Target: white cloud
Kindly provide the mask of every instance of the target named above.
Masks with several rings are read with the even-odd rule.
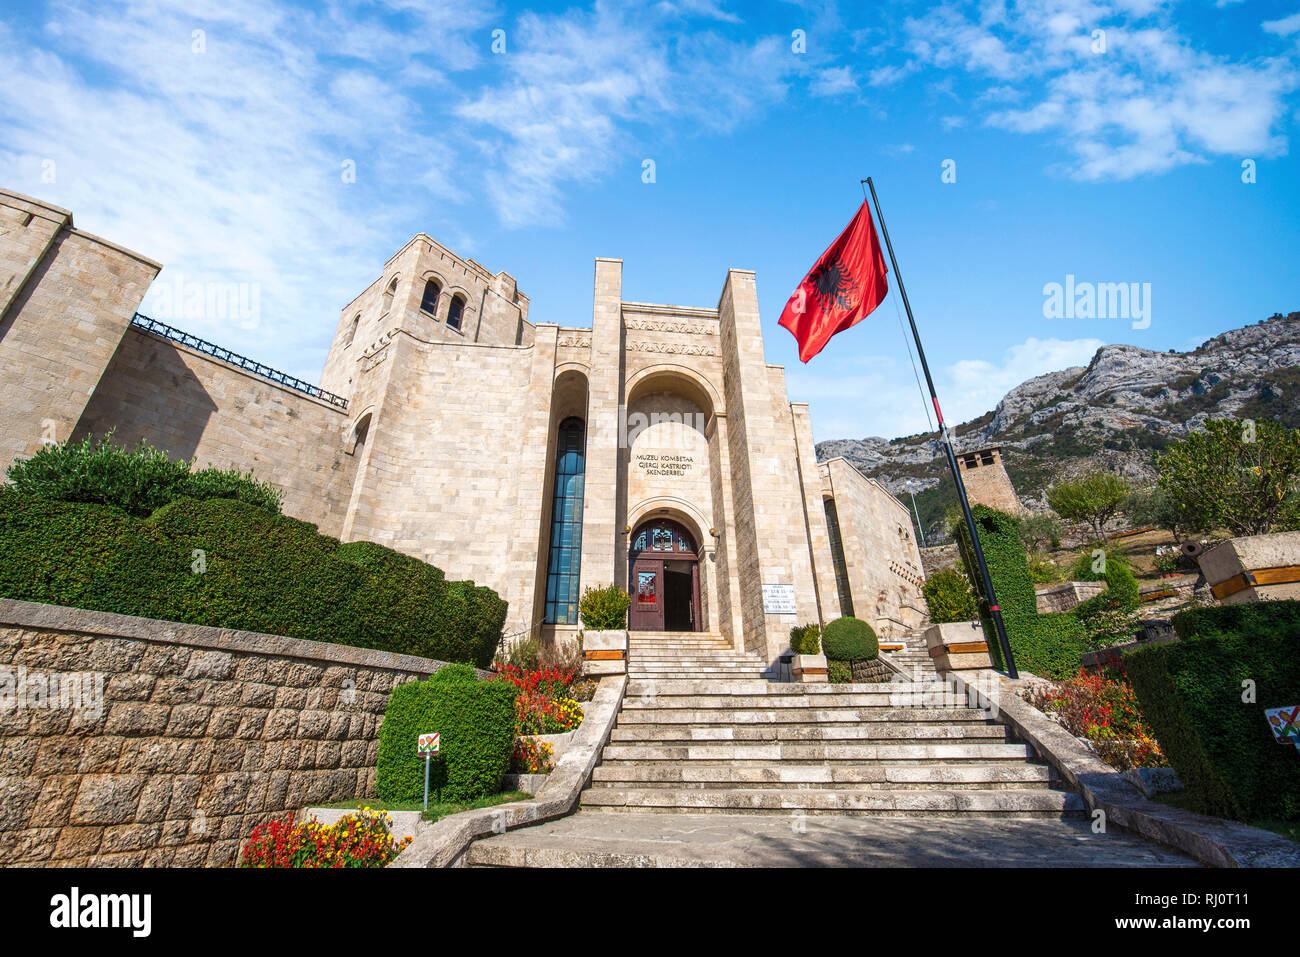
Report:
[[[1296,13],[1286,17],[1276,20],[1264,22],[1261,26],[1267,32],[1280,36],[1289,36],[1300,31],[1300,13]]]
[[[1285,59],[1232,60],[1195,48],[1168,20],[1165,3],[1154,0],[1022,0],[1010,16],[999,3],[977,7],[948,3],[906,23],[907,47],[916,63],[939,69],[962,69],[990,84],[977,98],[985,102],[1020,99],[1022,106],[995,109],[987,115],[988,124],[1013,132],[1055,135],[1067,153],[1064,172],[1080,180],[1126,179],[1205,161],[1212,155],[1280,156],[1289,146],[1282,129],[1288,110],[1286,96],[1300,85],[1300,69]],[[1283,36],[1300,30],[1299,14],[1264,24],[1265,29]],[[1094,30],[1104,30],[1104,47],[1094,47]]]
[[[824,96],[836,96],[856,92],[858,87],[851,68],[846,66],[825,69],[818,72],[811,84],[811,90],[815,95]]]
[[[960,423],[977,417],[994,408],[1009,390],[1029,379],[1042,374],[1088,363],[1098,348],[1105,344],[1103,340],[1090,338],[1071,340],[1029,338],[1025,342],[1012,346],[1005,351],[1000,362],[977,359],[962,360],[944,369],[941,375],[940,395],[945,409],[945,418],[951,423]]]

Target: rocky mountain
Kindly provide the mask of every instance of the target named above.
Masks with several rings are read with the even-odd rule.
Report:
[[[1124,474],[1138,485],[1154,480],[1157,451],[1201,426],[1207,418],[1232,417],[1274,418],[1292,427],[1300,427],[1300,311],[1220,334],[1189,352],[1156,352],[1125,344],[1100,347],[1087,367],[1074,367],[1032,378],[1008,392],[993,410],[952,430],[959,452],[999,444],[1012,482],[1028,508],[1045,508],[1044,487],[1052,481],[1099,467]],[[939,440],[932,434],[890,439],[874,437],[823,441],[816,446],[819,460],[842,455],[867,476],[876,478],[898,495],[914,492],[924,527],[931,528],[955,500]]]

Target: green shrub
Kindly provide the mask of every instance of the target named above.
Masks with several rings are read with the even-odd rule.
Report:
[[[1059,680],[1067,679],[1078,671],[1083,654],[1091,650],[1084,629],[1070,612],[1038,614],[1027,623],[1017,622],[1018,639],[1011,646],[1019,667],[1039,676]],[[996,644],[995,640],[988,643],[992,653]],[[1005,622],[1010,637],[1012,626]]]
[[[279,512],[283,495],[277,488],[234,470],[207,469],[192,471],[193,461],[171,461],[166,454],[142,441],[134,451],[111,443],[112,433],[96,441],[88,436],[82,442],[43,446],[31,459],[14,462],[6,472],[14,489],[24,494],[48,500],[108,505],[136,517],[147,517],[164,504],[182,498],[203,499],[230,498]]]
[[[978,614],[976,601],[968,580],[961,572],[953,568],[945,568],[927,578],[922,589],[932,623],[962,622],[975,620]]]
[[[476,670],[473,666],[461,663],[450,663],[442,667],[427,679],[429,683],[440,685],[445,683],[470,682],[476,682],[480,680]]]
[[[529,638],[517,641],[510,645],[504,654],[498,654],[496,661],[501,666],[509,665],[528,671],[537,670],[541,665],[543,649],[541,643],[536,639]]]
[[[1173,624],[1182,640],[1126,653],[1123,662],[1146,718],[1183,783],[1195,810],[1241,820],[1279,819],[1300,821],[1300,762],[1292,745],[1277,743],[1263,714],[1265,708],[1295,705],[1300,687],[1300,658],[1294,653],[1300,638],[1300,601],[1272,601],[1188,610],[1175,616]],[[1254,701],[1242,701],[1245,687],[1254,687]]]
[[[176,499],[142,520],[103,505],[45,500],[0,487],[0,597],[331,642],[487,666],[505,621],[506,603],[490,590],[459,582],[446,583],[439,569],[369,542],[340,545],[308,524],[234,499]]]
[[[821,628],[816,622],[792,628],[790,632],[790,646],[793,653],[799,655],[816,655],[820,653],[820,644]]]
[[[379,732],[377,793],[384,801],[410,801],[422,799],[425,761],[417,753],[418,734],[440,732],[440,753],[430,768],[430,794],[440,791],[442,801],[472,801],[498,792],[501,777],[508,769],[515,739],[515,700],[519,688],[506,681],[433,680],[403,683],[392,690]]]
[[[852,674],[851,663],[846,661],[828,660],[828,683],[837,684],[845,684],[852,683]]]
[[[982,505],[973,506],[972,511],[992,583],[1001,610],[1009,644],[1019,669],[1045,677],[1064,679],[1077,670],[1083,653],[1089,650],[1080,622],[1070,613],[1039,615],[1034,587],[1017,518]],[[1004,671],[1006,666],[990,615],[981,607],[981,618],[991,658],[996,668]],[[979,582],[969,536],[963,522],[956,530],[970,581]]]
[[[822,635],[822,646],[828,659],[843,661],[872,660],[878,656],[879,652],[877,637],[874,631],[867,622],[851,617],[842,617],[827,624]]]
[[[583,625],[593,630],[620,630],[627,627],[627,615],[631,602],[630,594],[616,584],[601,588],[587,587],[579,602],[579,616]]]

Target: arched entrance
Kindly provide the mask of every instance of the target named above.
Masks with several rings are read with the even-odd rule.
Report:
[[[701,631],[699,553],[691,535],[679,523],[666,519],[652,519],[639,526],[632,536],[629,552],[629,582],[632,599],[629,623],[630,630],[653,631]]]

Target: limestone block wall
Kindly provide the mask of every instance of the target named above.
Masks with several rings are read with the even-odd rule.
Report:
[[[0,599],[0,866],[230,866],[256,825],[312,805],[374,795],[378,730],[390,690],[398,683],[427,677],[443,665],[428,659],[308,641]]]
[[[248,470],[285,491],[284,513],[316,524],[324,534],[339,536],[356,463],[344,443],[349,414],[327,403],[250,374],[184,346],[134,327],[127,330],[73,432],[73,440],[114,431],[114,441],[133,446],[143,439],[177,459],[197,458],[197,465]]]
[[[922,561],[912,530],[912,523],[907,508],[877,483],[862,476],[846,459],[835,458],[821,464],[822,494],[835,499],[855,614],[873,625],[879,635],[893,638],[918,627],[926,620],[927,611],[921,589],[924,579]]]
[[[549,417],[555,340],[529,348],[422,342],[400,334],[389,345],[387,386],[366,439],[366,455],[354,494],[346,539],[373,541],[429,561],[456,577],[492,587],[511,604],[507,632],[530,625],[537,561],[532,562],[526,582],[511,573],[511,551],[517,537],[536,543],[544,505],[539,483],[521,484],[522,475],[543,475],[548,446],[530,426],[533,416]]]
[[[0,395],[4,395],[5,415],[0,418],[0,472],[16,457],[33,455],[44,443],[68,439],[147,289],[161,267],[149,259],[73,228],[71,214],[16,194],[0,191],[0,277],[6,285],[0,292]]]

